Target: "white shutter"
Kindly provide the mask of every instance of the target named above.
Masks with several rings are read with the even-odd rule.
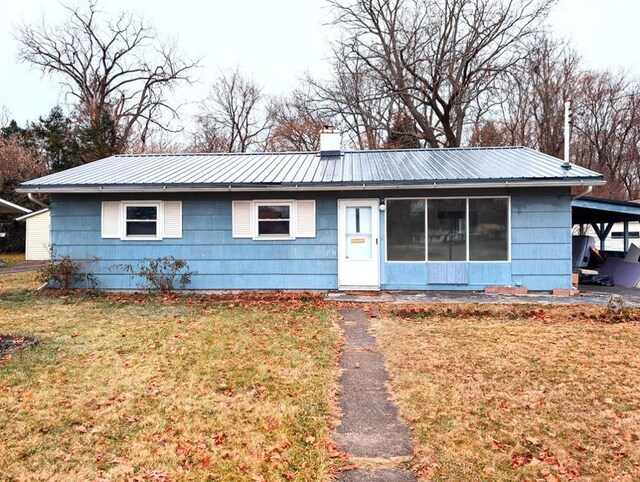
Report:
[[[316,236],[316,225],[315,200],[298,200],[296,203],[296,237],[305,238],[312,238]]]
[[[121,202],[102,202],[102,218],[101,222],[102,226],[102,238],[120,238],[121,236],[120,232],[121,226]]]
[[[252,201],[232,201],[232,236],[235,238],[251,238],[252,236],[251,216],[252,212]]]
[[[163,206],[164,218],[164,225],[163,229],[164,233],[164,238],[182,238],[182,201],[165,201]]]

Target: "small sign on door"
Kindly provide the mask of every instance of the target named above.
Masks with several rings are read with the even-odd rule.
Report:
[[[349,241],[353,244],[363,244],[365,243],[365,239],[363,238],[353,238]]]

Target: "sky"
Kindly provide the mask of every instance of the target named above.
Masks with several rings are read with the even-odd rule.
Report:
[[[198,111],[198,101],[207,95],[211,81],[221,70],[237,66],[261,85],[267,93],[275,95],[285,93],[295,87],[305,71],[321,76],[327,73],[330,54],[328,43],[330,13],[323,0],[179,0],[110,0],[101,2],[100,8],[109,14],[124,10],[143,15],[164,38],[175,39],[190,58],[201,58],[201,65],[196,72],[196,84],[175,92],[175,101],[180,104],[183,118],[187,118]],[[637,41],[637,20],[640,16],[640,2],[635,0],[560,0],[548,18],[551,28],[558,36],[569,39],[584,59],[586,66],[594,68],[622,69],[640,76],[640,52]],[[15,26],[25,23],[40,22],[44,16],[46,23],[57,24],[64,18],[64,8],[55,0],[4,0],[0,17],[0,104],[21,124],[47,114],[52,107],[65,101],[64,92],[55,79],[18,62],[16,58],[18,44],[14,37]]]

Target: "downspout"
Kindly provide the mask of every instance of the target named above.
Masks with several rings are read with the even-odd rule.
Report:
[[[46,209],[48,209],[51,207],[45,203],[37,198],[35,196],[33,193],[28,193],[28,199],[36,204],[37,204]]]
[[[587,195],[593,190],[593,186],[591,185],[587,187],[585,191],[574,196],[573,197],[572,199],[575,200]]]

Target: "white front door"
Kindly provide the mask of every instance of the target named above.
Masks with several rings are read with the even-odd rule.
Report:
[[[338,254],[339,258],[338,273],[339,289],[362,289],[375,290],[379,289],[379,226],[378,199],[344,199],[338,201]]]

